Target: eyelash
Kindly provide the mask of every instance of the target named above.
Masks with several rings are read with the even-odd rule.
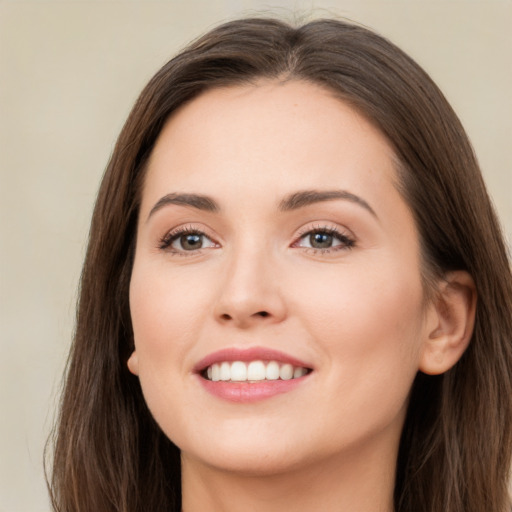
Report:
[[[159,242],[158,248],[162,250],[172,252],[170,253],[174,255],[185,256],[189,256],[199,254],[202,248],[193,251],[179,250],[174,249],[171,247],[173,243],[181,237],[187,235],[195,235],[202,236],[209,239],[214,243],[216,243],[202,231],[192,226],[185,226],[172,230],[164,235]]]
[[[335,238],[341,243],[338,245],[327,248],[301,247],[311,254],[327,254],[338,251],[349,250],[355,247],[355,242],[354,238],[334,227],[326,226],[321,226],[311,227],[311,226],[301,231],[295,242],[293,242],[292,247],[297,247],[297,244],[307,236],[311,236],[315,234],[326,234]]]
[[[350,236],[333,227],[323,226],[309,227],[301,231],[291,246],[301,248],[312,254],[326,254],[338,251],[349,250],[355,247],[355,240]],[[158,246],[159,250],[167,251],[174,255],[185,256],[193,256],[201,253],[201,248],[194,250],[177,250],[171,247],[174,242],[184,235],[196,235],[207,238],[214,244],[218,244],[202,231],[192,226],[184,226],[166,233],[160,240]],[[307,236],[311,236],[315,234],[325,234],[337,239],[341,244],[326,248],[304,247],[298,246],[299,242]]]

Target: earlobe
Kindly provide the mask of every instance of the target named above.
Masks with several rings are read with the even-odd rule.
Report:
[[[136,350],[134,350],[129,358],[127,362],[127,366],[130,372],[135,375],[138,376],[139,372],[138,357]]]
[[[441,374],[447,371],[456,364],[468,346],[472,335],[474,326],[477,296],[476,288],[472,277],[465,271],[449,272],[440,283],[438,292],[431,306],[431,321],[428,327],[420,360],[419,370],[426,374],[435,375]]]

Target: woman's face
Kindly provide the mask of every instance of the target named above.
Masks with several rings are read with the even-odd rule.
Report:
[[[161,133],[150,159],[143,191],[130,293],[130,303],[136,347],[129,364],[131,371],[139,375],[145,399],[160,428],[181,449],[183,458],[216,467],[248,472],[272,472],[332,458],[388,453],[395,457],[411,385],[418,368],[429,317],[422,288],[418,237],[410,210],[397,191],[392,149],[382,135],[354,110],[318,86],[297,81],[283,83],[262,82],[256,85],[223,88],[206,92],[173,115]]]

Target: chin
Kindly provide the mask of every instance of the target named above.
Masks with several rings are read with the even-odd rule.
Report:
[[[181,449],[182,457],[201,463],[210,467],[229,472],[233,472],[249,476],[262,476],[286,472],[301,466],[308,457],[303,442],[294,442],[291,435],[281,436],[273,430],[271,434],[262,428],[257,436],[246,430],[243,435],[211,435],[212,432],[201,434],[197,432],[199,438],[178,439],[174,441]]]
[[[182,458],[193,458],[198,462],[212,468],[226,472],[239,474],[240,476],[255,477],[270,476],[292,471],[302,465],[302,460],[290,457],[290,453],[284,453],[280,451],[256,449],[252,446],[246,446],[242,447],[233,447],[226,449],[223,447],[215,447],[214,450],[208,449],[199,454],[190,454],[182,451]]]

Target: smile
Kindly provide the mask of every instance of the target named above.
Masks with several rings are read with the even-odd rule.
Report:
[[[305,376],[309,370],[302,366],[295,366],[289,363],[281,364],[277,361],[268,361],[257,360],[249,362],[235,361],[231,362],[225,361],[211,365],[203,372],[203,376],[207,379],[214,382],[222,381],[241,382],[254,382],[284,380],[296,379]]]
[[[196,364],[193,371],[202,387],[209,393],[223,400],[238,403],[250,403],[271,398],[277,395],[290,392],[308,382],[314,370],[312,365],[289,354],[266,347],[229,347],[210,354]]]

